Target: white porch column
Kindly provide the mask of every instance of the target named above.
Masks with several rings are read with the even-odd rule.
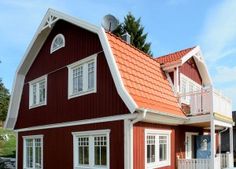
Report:
[[[180,91],[179,84],[179,67],[176,67],[175,71],[174,72],[174,86],[177,93],[181,92]]]
[[[215,125],[213,116],[212,114],[211,123],[211,169],[215,169],[215,151],[216,153],[215,146]]]
[[[233,126],[229,128],[229,135],[230,139],[229,137],[230,143],[230,158],[229,156],[230,160],[229,158],[229,164],[230,166],[228,167],[233,167],[233,155],[234,157],[233,152],[234,154],[233,149]]]

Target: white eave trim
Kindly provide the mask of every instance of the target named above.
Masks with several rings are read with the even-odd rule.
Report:
[[[118,67],[116,63],[115,58],[112,51],[109,43],[104,29],[102,28],[101,28],[99,33],[98,33],[102,46],[104,50],[105,56],[113,78],[116,88],[119,94],[122,99],[126,104],[130,112],[133,113],[136,109],[138,107],[137,105],[126,89],[123,83]]]

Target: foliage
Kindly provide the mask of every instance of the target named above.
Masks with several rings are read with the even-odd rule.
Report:
[[[16,143],[16,137],[14,132],[9,130],[5,130],[2,128],[0,128],[0,136],[8,135],[9,139],[10,140],[5,140],[5,141],[1,139],[0,140],[0,157],[13,157],[13,158],[15,157]]]
[[[8,89],[6,89],[1,79],[0,80],[0,121],[5,121],[7,114],[9,101],[10,99],[10,97]]]
[[[151,48],[151,44],[150,42],[146,42],[147,36],[149,34],[145,33],[144,32],[144,26],[141,25],[141,18],[136,19],[130,12],[124,17],[124,23],[121,23],[117,28],[117,29],[113,31],[114,34],[120,37],[125,33],[128,32],[131,36],[131,44],[142,51],[152,56]]]

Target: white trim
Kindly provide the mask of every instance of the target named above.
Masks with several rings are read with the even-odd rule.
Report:
[[[109,169],[110,167],[110,129],[107,129],[103,130],[93,130],[77,132],[72,132],[73,138],[73,168],[75,169],[86,168],[95,169],[99,168],[104,169]],[[94,137],[99,136],[102,135],[106,136],[106,148],[107,162],[106,166],[96,166],[94,160]],[[84,136],[89,138],[89,165],[84,166],[82,165],[77,165],[78,163],[78,150],[77,152],[78,146],[78,140],[77,138],[81,136]]]
[[[171,130],[155,129],[145,129],[145,169],[149,169],[163,167],[172,165],[171,164],[171,135],[172,131]],[[155,135],[155,162],[151,164],[147,164],[147,135]],[[162,162],[159,161],[159,138],[156,138],[163,135],[167,136],[167,160]]]
[[[43,169],[43,146],[44,148],[43,144],[44,140],[43,139],[43,135],[28,135],[26,136],[22,136],[23,140],[23,168],[26,169],[35,169],[33,168],[27,168],[26,165],[26,139],[33,139],[33,158],[32,156],[33,160],[33,165],[35,165],[35,152],[34,154],[35,150],[35,139],[40,139],[41,141],[41,168],[39,169]]]
[[[192,151],[191,153],[191,157],[187,156],[188,152],[187,153],[188,146],[187,137],[190,136],[191,136],[191,137],[195,135],[199,135],[199,133],[197,132],[185,132],[185,159],[192,159]],[[191,147],[192,149],[192,140],[190,141]]]
[[[54,23],[60,19],[68,22],[92,32],[98,34],[101,43],[104,50],[105,56],[115,84],[118,93],[124,102],[127,106],[130,112],[133,113],[137,107],[137,105],[133,99],[125,88],[123,83],[114,57],[111,49],[105,32],[103,28],[100,28],[84,21],[78,19],[57,11],[49,9],[43,19],[32,40],[29,45],[23,58],[16,72],[15,79],[12,91],[7,120],[6,121],[5,128],[13,129],[15,127],[16,119],[17,119],[20,102],[23,88],[25,76],[37,55],[51,31]],[[52,22],[48,23],[48,18],[52,16],[58,18]]]
[[[68,99],[70,99],[81,96],[97,92],[97,54],[94,54],[85,58],[75,62],[67,66],[68,70]],[[83,65],[83,91],[79,92],[75,94],[74,95],[72,91],[73,89],[73,80],[72,76],[73,72],[73,69],[81,65],[82,65]],[[94,88],[90,90],[87,89],[88,85],[87,81],[88,79],[87,66],[89,62],[94,62]]]
[[[122,80],[118,67],[116,63],[115,58],[112,51],[109,43],[104,29],[102,28],[101,28],[98,34],[103,48],[104,50],[105,56],[113,78],[118,93],[128,108],[131,113],[133,113],[138,106],[137,105],[134,100],[128,92],[125,87]]]
[[[35,108],[41,106],[47,105],[47,75],[44,75],[29,82],[29,109]],[[44,81],[45,83],[45,98],[44,102],[40,103],[39,100],[40,95],[39,92],[39,86],[38,86],[41,81]],[[32,86],[33,85],[35,84],[37,85],[37,89],[36,91],[38,96],[37,101],[37,103],[33,105],[32,95],[33,91]]]
[[[130,152],[133,152],[133,148],[132,144],[133,146],[131,139],[132,141],[132,128],[131,130],[132,126],[131,121],[129,119],[125,119],[124,122],[124,169],[132,169],[133,167],[133,159],[131,154],[133,154]]]
[[[65,47],[65,38],[63,34],[57,34],[54,38],[52,42],[51,41],[50,54],[51,54],[56,51],[64,47]],[[57,38],[61,38],[63,41],[63,42],[62,46],[56,47],[58,48],[53,49],[53,44],[54,46],[55,41]]]
[[[89,124],[101,123],[106,122],[117,121],[127,119],[133,119],[137,117],[137,114],[128,114],[124,115],[118,115],[105,117],[89,119],[76,121],[68,122],[58,123],[46,125],[37,126],[33,127],[24,128],[20,129],[16,129],[15,131],[20,132],[27,131],[40,130],[53,128],[57,128],[73,126]]]
[[[210,114],[205,114],[207,115],[194,116],[188,117],[188,121],[187,119],[184,124],[190,124],[199,123],[210,122],[211,118]]]
[[[229,123],[218,120],[214,120],[214,124],[218,126],[221,126],[231,128],[233,127],[232,123]]]

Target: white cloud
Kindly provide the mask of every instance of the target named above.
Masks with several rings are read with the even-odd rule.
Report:
[[[236,28],[236,11],[236,1],[234,0],[228,0],[226,1],[221,1],[221,3],[210,10],[206,18],[203,30],[200,37],[200,45],[202,46],[206,59],[212,62],[224,57],[228,56],[230,54],[236,54]]]
[[[216,74],[213,75],[214,82],[219,84],[222,83],[227,83],[236,82],[236,66],[234,67],[223,66],[220,66],[216,67]]]

